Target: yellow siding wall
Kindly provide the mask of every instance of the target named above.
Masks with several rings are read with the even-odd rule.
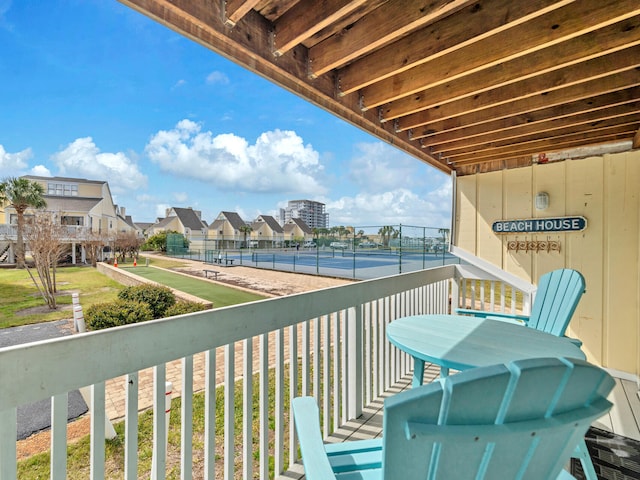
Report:
[[[457,178],[454,244],[532,283],[545,273],[557,268],[575,268],[585,276],[587,288],[569,328],[569,335],[580,337],[590,360],[612,369],[640,374],[640,200],[640,151],[636,151],[462,177]],[[524,234],[495,235],[490,228],[495,220],[570,216],[583,215],[587,220],[587,230],[578,233]],[[507,250],[507,240],[560,240],[561,252],[517,252]],[[550,195],[550,207],[543,211],[535,210],[534,195],[541,190]]]

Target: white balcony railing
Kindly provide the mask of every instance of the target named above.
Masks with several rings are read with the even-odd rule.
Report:
[[[286,408],[290,398],[302,394],[313,394],[320,404],[324,435],[330,434],[350,419],[358,417],[366,406],[412,369],[410,358],[390,345],[385,336],[386,324],[401,316],[423,313],[444,313],[450,311],[449,298],[460,298],[462,266],[451,265],[311,292],[41,342],[0,349],[0,383],[3,389],[0,399],[0,480],[13,480],[17,476],[15,440],[17,406],[51,397],[52,422],[51,479],[66,479],[67,441],[67,393],[87,385],[92,385],[90,477],[97,480],[105,476],[105,383],[117,378],[126,394],[124,479],[133,479],[138,477],[138,372],[152,367],[154,382],[154,447],[153,468],[159,480],[165,478],[167,448],[161,439],[165,430],[164,395],[167,363],[181,358],[181,441],[180,466],[181,478],[192,478],[194,446],[191,417],[194,388],[194,356],[204,354],[205,431],[202,452],[204,478],[274,478],[298,460],[294,427]],[[259,375],[259,420],[254,423],[253,382],[243,382],[241,432],[235,432],[234,419],[237,414],[234,381],[253,377]],[[215,406],[215,386],[224,382],[224,406]],[[224,435],[216,439],[215,418],[224,418]],[[275,392],[274,406],[270,406],[269,391]],[[275,472],[269,473],[269,459]]]
[[[62,225],[62,239],[66,241],[77,240],[81,240],[87,238],[92,230],[88,227],[72,225]],[[12,224],[0,224],[0,238],[11,240],[16,240],[17,236],[17,226]]]

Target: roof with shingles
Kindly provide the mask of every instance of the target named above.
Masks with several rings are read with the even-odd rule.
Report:
[[[173,210],[184,227],[193,230],[200,230],[207,227],[200,219],[193,209],[189,208],[183,208],[173,207]]]
[[[313,232],[312,230],[302,219],[298,218],[293,218],[288,222],[295,222],[302,231],[306,234],[312,234]]]
[[[284,232],[283,228],[277,221],[273,216],[264,215],[260,215],[257,220],[252,223],[257,224],[262,223],[266,223],[269,227],[274,233],[282,233]],[[262,219],[262,222],[259,220]]]
[[[53,177],[48,177],[32,175],[25,175],[21,178],[25,178],[33,180],[38,180],[51,182],[52,181],[58,181],[80,183],[84,183],[103,184],[108,183],[105,181],[84,179],[82,178],[62,177],[57,176]]]
[[[51,195],[43,195],[43,197],[47,203],[46,210],[63,212],[67,211],[72,212],[88,212],[103,200],[100,198],[72,197],[66,197]]]
[[[227,219],[227,220],[232,226],[235,230],[238,230],[243,226],[247,225],[245,221],[241,218],[239,214],[235,212],[226,212],[224,211],[220,213]]]
[[[209,230],[215,230],[219,229],[222,225],[224,225],[225,220],[215,220],[208,226]]]

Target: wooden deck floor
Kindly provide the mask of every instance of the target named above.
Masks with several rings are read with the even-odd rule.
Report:
[[[640,441],[640,400],[635,382],[616,378],[616,386],[608,398],[614,405],[611,411],[593,424],[592,426]],[[382,430],[382,418],[384,398],[391,396],[411,387],[411,377],[409,374],[390,389],[380,398],[373,402],[364,409],[362,417],[349,423],[334,433],[327,441],[331,442],[340,442],[352,440],[375,438],[381,436]],[[278,479],[304,479],[304,470],[300,460]],[[425,366],[425,383],[439,375],[439,367],[433,365]]]

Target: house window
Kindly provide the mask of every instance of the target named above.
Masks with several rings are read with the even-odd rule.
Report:
[[[58,183],[50,182],[47,186],[47,195],[66,196],[78,196],[78,184],[62,183]]]

